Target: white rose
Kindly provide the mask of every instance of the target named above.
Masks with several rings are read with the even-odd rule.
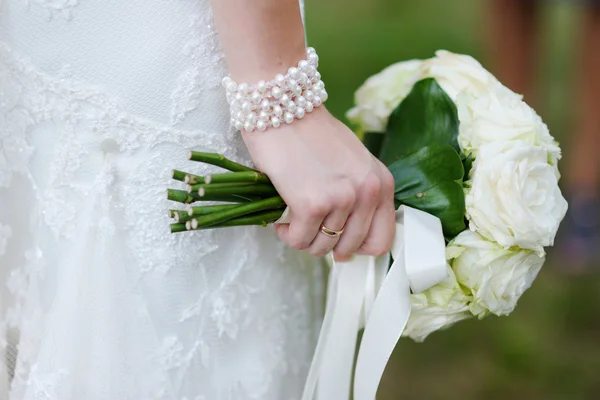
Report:
[[[468,302],[471,298],[466,295],[458,284],[455,275],[449,267],[449,277],[439,284],[421,293],[411,295],[411,314],[403,335],[409,337],[418,342],[422,341],[431,333],[438,330],[446,328],[459,321],[470,317]]]
[[[420,79],[417,73],[422,62],[421,60],[411,60],[391,65],[379,73],[370,77],[358,90],[355,94],[355,100],[356,106],[347,112],[347,118],[352,122],[359,125],[361,129],[367,132],[384,132],[391,112],[397,107],[410,91],[415,82]]]
[[[469,289],[472,295],[471,311],[475,316],[482,318],[489,312],[500,316],[510,314],[514,309],[520,297],[531,285],[543,265],[545,258],[530,250],[519,249],[515,250],[505,249],[492,242],[486,240],[475,232],[467,230],[458,235],[448,247],[462,249],[451,263],[458,281],[462,286]]]
[[[477,62],[474,58],[466,55],[461,55],[442,50],[436,52],[436,57],[424,61],[421,69],[423,77],[433,77],[455,103],[460,93],[467,93],[471,94],[484,93],[494,89],[498,83],[497,79]]]
[[[485,143],[518,140],[522,141],[530,145],[543,147],[548,153],[550,163],[556,167],[561,155],[560,147],[550,134],[546,125],[533,109],[526,104],[519,96],[504,87],[504,90],[498,90],[477,96],[466,94],[459,95],[457,99],[458,114],[460,123],[458,141],[463,151],[476,157],[479,147]]]
[[[552,245],[559,225],[567,210],[567,204],[558,186],[558,178],[553,167],[548,164],[548,153],[544,148],[530,145],[522,141],[488,142],[480,147],[471,172],[471,180],[466,183],[466,213],[470,223],[470,228],[488,239],[495,241],[503,247],[517,246],[543,253],[543,247]]]

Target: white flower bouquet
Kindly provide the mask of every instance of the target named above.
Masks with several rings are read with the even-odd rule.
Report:
[[[559,175],[557,164],[561,156],[560,148],[539,116],[517,95],[504,86],[472,57],[438,50],[435,58],[398,63],[369,78],[355,94],[356,106],[348,112],[348,118],[358,126],[366,144],[390,168],[396,179],[396,201],[440,217],[447,242],[448,277],[445,281],[411,297],[411,316],[403,334],[420,342],[430,333],[472,316],[482,318],[489,314],[508,315],[513,311],[519,298],[531,285],[544,262],[544,247],[551,246],[568,206],[558,186]]]
[[[466,318],[510,314],[521,296],[531,285],[544,262],[544,247],[551,246],[568,206],[558,187],[560,149],[540,117],[519,96],[508,89],[471,57],[439,51],[434,58],[397,63],[369,78],[356,93],[356,106],[348,112],[349,119],[358,126],[365,146],[388,167],[395,180],[396,236],[390,253],[379,257],[358,256],[347,262],[332,264],[325,317],[302,399],[345,399],[350,397],[351,381],[355,400],[372,400],[390,355],[402,335],[421,342],[431,333]],[[223,168],[229,172],[202,176],[174,170],[173,178],[187,184],[187,190],[169,189],[168,199],[189,205],[184,209],[170,210],[172,232],[246,225],[264,225],[282,221],[286,206],[267,176],[256,170],[236,163],[218,154],[191,152],[189,159]],[[219,202],[211,205],[191,205],[202,201]],[[358,331],[364,328],[362,339],[357,347]]]
[[[404,205],[426,212],[440,219],[447,245],[448,279],[422,292],[412,294],[412,312],[403,335],[421,342],[430,333],[472,316],[482,318],[489,314],[506,315],[511,313],[521,295],[529,288],[544,262],[544,247],[551,246],[568,206],[558,187],[560,148],[539,116],[516,94],[504,86],[473,58],[439,50],[432,59],[400,62],[369,78],[355,94],[356,106],[348,112],[348,119],[357,125],[367,147],[386,164],[394,176],[396,185],[395,198],[397,206]],[[168,199],[187,204],[205,201],[228,203],[186,207],[182,210],[170,210],[169,215],[177,220],[170,226],[173,232],[247,225],[265,225],[278,221],[287,206],[265,175],[249,167],[238,164],[218,154],[190,152],[191,160],[219,166],[228,172],[203,177],[175,170],[172,178],[188,184],[187,190],[169,189]]]

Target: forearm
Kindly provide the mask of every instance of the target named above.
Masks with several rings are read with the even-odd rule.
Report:
[[[231,76],[235,80],[253,83],[263,79],[269,80],[279,73],[285,73],[289,67],[294,66],[305,56],[305,37],[298,0],[211,0],[216,27],[222,44]]]

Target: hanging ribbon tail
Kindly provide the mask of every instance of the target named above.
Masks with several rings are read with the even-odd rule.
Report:
[[[378,294],[369,316],[360,347],[356,365],[354,385],[354,400],[374,400],[382,376],[389,359],[407,324],[411,309],[411,289],[415,293],[425,290],[447,278],[445,254],[445,244],[440,219],[422,211],[402,206],[397,213],[397,230],[392,250],[393,263]]]
[[[350,395],[355,351],[358,332],[360,327],[364,298],[365,281],[367,280],[369,256],[356,256],[351,261],[340,263],[335,261],[330,274],[330,284],[325,317],[314,356],[304,390],[302,400],[313,400],[316,394],[316,399],[349,399]]]
[[[333,262],[325,316],[318,342],[304,390],[302,400],[341,400],[350,399],[351,385],[354,375],[354,400],[374,400],[382,376],[388,361],[410,317],[410,300],[411,290],[416,293],[425,290],[447,278],[444,238],[440,220],[436,217],[418,210],[403,206],[396,213],[396,234],[391,253],[394,262],[387,272],[390,258],[389,254],[380,257],[358,256],[347,262]],[[359,351],[355,371],[353,367],[358,330],[365,328]]]

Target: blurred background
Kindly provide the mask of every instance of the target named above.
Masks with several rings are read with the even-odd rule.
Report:
[[[570,202],[570,214],[561,228],[556,248],[550,250],[547,262],[534,285],[522,298],[515,312],[509,317],[464,321],[445,331],[432,334],[423,344],[402,339],[385,374],[378,399],[600,399],[600,247],[597,242],[598,188],[600,121],[600,13],[576,1],[483,0],[307,0],[306,16],[309,42],[319,50],[322,71],[329,93],[328,108],[340,119],[352,105],[354,91],[369,77],[390,64],[403,60],[432,57],[437,48],[472,55],[516,92],[525,93],[525,100],[534,107],[547,123],[551,132],[561,143],[564,153],[561,165],[563,191]],[[582,109],[597,118],[582,116]]]

